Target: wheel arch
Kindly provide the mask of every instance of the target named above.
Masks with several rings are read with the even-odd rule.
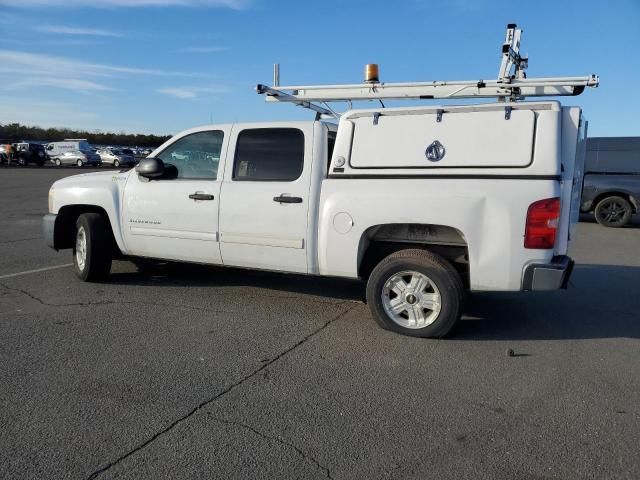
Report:
[[[626,191],[620,190],[615,190],[613,191],[608,191],[599,193],[594,199],[591,207],[590,211],[593,212],[597,206],[599,202],[608,197],[618,196],[623,198],[627,200],[631,205],[633,209],[633,213],[640,213],[640,201],[631,193]]]
[[[463,232],[456,228],[446,225],[419,223],[390,223],[371,226],[362,233],[358,247],[358,276],[363,279],[367,278],[375,266],[384,258],[400,250],[411,248],[428,250],[443,257],[453,265],[460,274],[466,288],[469,284],[469,252],[467,240]]]
[[[113,222],[105,209],[100,206],[88,204],[74,204],[70,205],[66,205],[60,208],[57,214],[54,229],[54,248],[57,250],[73,248],[75,239],[74,238],[75,227],[78,217],[85,213],[97,213],[103,216],[107,219],[113,238],[113,244],[117,246],[121,253],[124,250],[118,238],[114,233],[114,227]]]

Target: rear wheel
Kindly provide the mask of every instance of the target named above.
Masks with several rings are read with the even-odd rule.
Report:
[[[83,165],[83,161],[79,159],[78,161],[77,159],[77,165],[78,167],[82,167]]]
[[[388,256],[375,267],[369,278],[367,285],[367,302],[376,321],[384,328],[406,335],[420,337],[442,337],[449,333],[460,317],[464,293],[462,281],[457,271],[443,258],[426,250],[406,249]]]
[[[632,208],[630,203],[625,198],[618,196],[612,196],[602,199],[596,206],[594,214],[597,222],[601,225],[608,227],[618,228],[624,226],[630,221],[632,214]]]
[[[103,280],[108,276],[111,268],[113,253],[112,235],[107,219],[102,215],[95,213],[87,213],[79,216],[76,225],[75,241],[73,251],[74,269],[77,276],[83,281],[92,282]]]
[[[114,163],[114,167],[118,168],[119,166],[120,168],[120,164],[119,160],[115,160]]]

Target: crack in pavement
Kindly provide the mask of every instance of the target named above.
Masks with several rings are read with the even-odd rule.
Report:
[[[290,347],[286,349],[261,366],[212,397],[202,402],[185,415],[179,418],[160,431],[156,433],[148,439],[136,447],[109,463],[95,471],[86,480],[92,480],[133,455],[143,450],[157,439],[188,419],[200,411],[205,407],[212,404],[220,398],[234,390],[289,353],[293,351],[308,341],[333,323],[342,318],[359,306],[355,305],[345,310],[336,316],[328,320]],[[342,302],[342,304],[351,302]]]
[[[0,244],[16,243],[24,241],[27,241],[40,239],[44,238],[40,236],[37,237],[32,237],[20,239],[12,240],[0,241]]]
[[[208,313],[218,313],[235,314],[239,311],[225,310],[221,310],[205,307],[198,307],[190,305],[176,304],[169,304],[156,302],[124,301],[107,300],[99,301],[77,302],[60,304],[47,302],[27,291],[14,287],[10,287],[0,281],[0,286],[7,290],[22,294],[44,306],[57,308],[62,307],[87,306],[116,305],[140,305],[166,307],[190,309],[191,310],[202,311]]]
[[[293,449],[306,460],[310,461],[320,469],[324,471],[328,479],[333,479],[330,470],[319,462],[317,459],[303,451],[295,445],[286,441],[280,437],[272,436],[266,434],[245,423],[223,419],[212,415],[211,413],[207,412],[207,415],[213,420],[219,423],[241,427],[254,433],[264,439],[274,441],[280,444]]]
[[[195,310],[223,313],[238,313],[238,311],[231,311],[217,310],[206,307],[198,307],[190,305],[170,304],[166,304],[154,302],[139,302],[117,301],[110,300],[66,303],[50,303],[34,295],[28,291],[14,287],[10,287],[4,283],[0,282],[0,286],[8,290],[23,294],[28,297],[44,306],[55,307],[84,306],[120,304],[128,304],[151,305],[174,307],[180,307]],[[308,298],[311,294],[307,294],[299,291],[299,295],[306,295],[305,301],[321,304],[340,305],[344,303],[351,303],[364,304],[363,300],[349,299],[332,299],[324,300],[317,298]],[[299,300],[299,296],[293,295],[245,295],[244,298],[249,299],[266,299],[289,300]],[[145,286],[155,286],[152,284]]]

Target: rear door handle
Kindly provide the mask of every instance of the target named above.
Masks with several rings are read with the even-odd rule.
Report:
[[[303,199],[300,197],[287,196],[283,194],[280,195],[273,198],[274,202],[297,204],[302,203]]]
[[[214,195],[201,193],[196,192],[189,195],[189,198],[195,200],[214,200]]]

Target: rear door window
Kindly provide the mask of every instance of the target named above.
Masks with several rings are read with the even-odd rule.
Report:
[[[301,130],[292,128],[265,128],[261,129],[245,129],[238,136],[234,166],[233,177],[234,181],[293,181],[301,176],[304,166],[304,135]]]

